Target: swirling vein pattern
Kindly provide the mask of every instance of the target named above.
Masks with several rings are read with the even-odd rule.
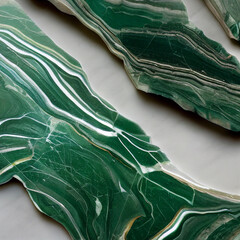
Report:
[[[49,0],[63,11],[75,15],[80,21],[100,35],[112,52],[123,60],[127,72],[137,88],[144,91],[160,95],[171,99],[183,108],[195,112],[204,118],[210,121],[229,129],[236,131],[240,131],[240,93],[239,89],[240,77],[240,67],[239,62],[235,58],[225,51],[221,45],[209,39],[188,20],[186,9],[181,0],[107,0]]]
[[[240,0],[205,0],[205,1],[207,5],[219,21],[230,38],[240,41]]]
[[[0,184],[5,183],[15,178],[22,182],[36,207],[41,211],[62,224],[68,231],[73,240],[97,240],[130,239],[136,240],[161,239],[238,239],[240,226],[240,198],[209,190],[189,181],[179,175],[159,148],[150,144],[149,139],[138,125],[126,119],[92,90],[79,63],[58,47],[32,22],[14,2],[7,0],[0,3]]]

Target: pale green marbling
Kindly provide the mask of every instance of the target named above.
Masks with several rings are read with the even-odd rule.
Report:
[[[240,217],[240,202],[239,197],[218,193],[197,185],[179,176],[164,154],[160,152],[159,148],[150,144],[149,139],[139,126],[123,117],[111,106],[97,95],[91,88],[79,63],[58,47],[40,31],[13,1],[5,1],[0,3],[0,184],[5,183],[15,178],[22,182],[36,207],[41,211],[62,224],[68,230],[73,240],[104,240],[129,239],[133,240],[166,239],[194,239],[198,240],[229,239],[234,236],[239,237]]]

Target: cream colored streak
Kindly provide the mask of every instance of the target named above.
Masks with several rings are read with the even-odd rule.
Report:
[[[0,170],[0,175],[1,175],[8,171],[14,167],[20,164],[28,161],[32,159],[33,155],[33,153],[31,156],[18,160],[17,160],[6,167]],[[20,150],[19,148],[18,150]]]
[[[15,3],[15,1],[11,0],[1,0],[0,2],[0,6],[11,4]]]
[[[132,7],[138,9],[148,9],[151,11],[159,13],[165,12],[163,13],[170,13],[174,15],[182,15],[186,12],[165,7],[155,6],[157,5],[146,4],[149,2],[147,1],[141,1],[137,0],[133,1],[121,0],[105,0],[105,1],[110,3],[114,5],[118,5],[123,4],[126,6]],[[180,4],[182,3],[179,1],[174,1],[177,2]],[[162,0],[161,2],[163,2]],[[145,3],[142,3],[143,2]]]
[[[26,147],[11,147],[13,148],[8,148],[0,149],[0,154],[12,152],[20,150],[26,149]]]
[[[5,137],[21,138],[24,139],[34,139],[35,140],[42,139],[42,137],[40,138],[38,138],[26,136],[13,134],[2,134],[1,133],[0,138]]]
[[[59,10],[70,15],[71,15],[72,12],[71,11],[70,7],[71,7],[67,1],[63,0],[61,2],[57,0],[48,0],[54,4],[58,5]]]
[[[179,33],[181,32],[176,32],[172,31],[174,32],[166,32],[163,34],[158,33],[154,32],[148,32],[148,34],[152,34],[154,36],[156,34],[158,34],[160,37],[161,35],[173,37],[179,36],[181,38],[186,40],[194,49],[198,49],[202,54],[207,56],[218,64],[224,66],[222,67],[227,67],[233,69],[237,69],[232,64],[226,63],[223,62],[218,59],[214,53],[207,52],[204,48],[202,48],[193,41],[189,36]],[[142,32],[140,31],[136,31],[132,30],[129,32],[137,34],[142,34]],[[159,64],[158,62],[157,64]],[[168,66],[167,64],[166,66]]]
[[[220,23],[225,31],[229,36],[229,37],[237,40],[237,39],[232,33],[229,27],[228,27],[223,19],[223,15],[222,17],[220,14],[213,5],[211,1],[207,0],[204,0],[209,9],[211,10],[214,15]]]
[[[229,210],[225,209],[224,209],[209,211],[197,210],[193,211],[195,210],[182,209],[176,217],[172,220],[172,225],[171,223],[151,240],[163,240],[167,237],[168,237],[177,230],[180,225],[182,224],[183,220],[187,215],[194,214],[201,215],[210,214],[214,214],[226,212]]]

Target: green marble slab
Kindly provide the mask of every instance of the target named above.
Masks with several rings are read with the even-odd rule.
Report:
[[[211,190],[198,185],[177,171],[161,151],[149,142],[149,138],[138,125],[120,115],[114,108],[95,93],[90,87],[86,76],[79,63],[58,47],[33,23],[13,1],[1,1],[0,8],[0,183],[3,184],[15,178],[22,182],[37,209],[59,222],[67,229],[73,240],[97,240],[129,239],[133,240],[164,239],[235,239],[239,237],[240,219],[240,198]]]
[[[238,0],[205,0],[205,1],[207,5],[219,21],[230,38],[232,38],[238,41],[240,40],[240,1]]]
[[[127,73],[137,88],[144,91],[160,95],[171,99],[183,108],[195,112],[204,118],[225,128],[235,131],[240,131],[240,100],[239,96],[240,76],[240,69],[239,62],[224,49],[220,44],[209,39],[197,28],[193,24],[189,22],[185,6],[181,0],[158,0],[160,1],[150,0],[137,1],[135,0],[77,0],[49,0],[63,11],[76,16],[81,22],[94,31],[102,38],[112,52],[123,60]]]

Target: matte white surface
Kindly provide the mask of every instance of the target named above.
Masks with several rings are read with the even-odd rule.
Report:
[[[108,101],[124,116],[138,123],[152,138],[152,142],[160,148],[178,168],[200,183],[216,189],[240,195],[240,134],[230,132],[212,124],[192,113],[186,112],[175,104],[163,98],[143,93],[136,90],[124,71],[122,62],[110,53],[100,38],[78,22],[75,18],[61,13],[45,0],[17,0],[26,12],[41,29],[58,45],[80,62],[88,76],[92,87],[97,93]],[[9,240],[69,240],[70,238],[61,226],[38,212],[31,202],[23,187],[15,181],[0,187],[0,239]],[[240,58],[240,46],[228,39],[221,27],[205,6],[202,0],[184,0],[187,6],[190,18],[195,25],[202,29],[207,36],[222,43],[229,52]]]

